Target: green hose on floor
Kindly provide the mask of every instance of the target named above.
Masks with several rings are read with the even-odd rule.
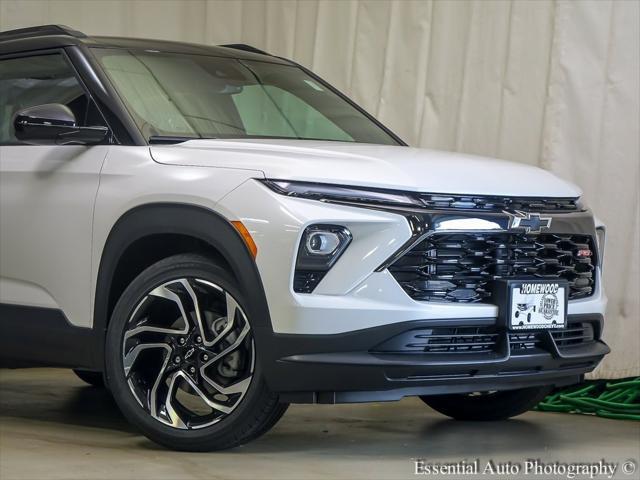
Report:
[[[535,409],[539,411],[587,414],[594,414],[601,417],[640,421],[640,377],[613,382],[601,381],[589,381],[554,393],[545,398]]]

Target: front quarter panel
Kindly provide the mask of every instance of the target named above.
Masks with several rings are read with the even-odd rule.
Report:
[[[262,172],[254,170],[208,167],[165,165],[155,162],[150,154],[149,147],[143,146],[123,146],[112,148],[105,161],[101,176],[95,207],[93,241],[92,290],[95,291],[100,262],[109,234],[116,223],[125,213],[139,206],[158,203],[169,204],[182,204],[202,207],[214,211],[219,200],[250,178],[263,178]]]

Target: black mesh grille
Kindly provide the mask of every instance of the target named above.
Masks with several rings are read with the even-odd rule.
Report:
[[[375,347],[372,351],[391,353],[471,353],[487,353],[496,351],[499,334],[495,327],[466,326],[458,327],[440,327],[417,329],[404,332],[390,339]]]
[[[294,280],[293,284],[295,292],[300,293],[311,293],[316,287],[326,274],[326,272],[318,271],[296,271],[294,276]]]
[[[538,347],[540,342],[540,337],[539,333],[535,332],[518,332],[516,333],[510,333],[509,336],[510,347],[512,351],[529,350]]]
[[[593,325],[590,323],[581,323],[577,324],[572,324],[568,326],[568,328],[551,332],[558,347],[562,348],[581,345],[586,342],[590,342],[594,340],[595,336]]]
[[[509,346],[512,353],[524,352],[536,349],[546,349],[543,343],[543,339],[548,334],[544,331],[510,332],[499,331],[495,326],[462,326],[458,327],[445,327],[423,328],[406,331],[389,339],[370,350],[377,353],[436,354],[486,354],[499,353],[502,348],[501,341],[501,336],[508,335]],[[593,324],[589,322],[570,323],[565,329],[552,330],[551,334],[557,346],[561,350],[591,343],[596,340]]]
[[[430,209],[456,209],[467,210],[500,211],[507,209],[514,210],[542,212],[570,212],[579,210],[578,200],[573,198],[534,198],[512,197],[475,196],[463,195],[419,194],[419,198],[425,206]]]
[[[407,293],[414,299],[424,301],[463,302],[481,302],[491,297],[491,284],[493,280],[508,278],[535,279],[563,279],[568,281],[570,286],[569,299],[577,299],[592,295],[594,287],[594,258],[584,254],[586,250],[594,251],[591,237],[586,235],[556,234],[530,235],[522,233],[458,233],[454,234],[435,234],[422,241],[388,268]]]
[[[493,351],[495,347],[498,335],[490,330],[482,327],[458,327],[454,328],[442,328],[415,333],[414,341],[407,344],[406,348],[420,350],[425,353],[459,353],[464,352],[473,353]]]

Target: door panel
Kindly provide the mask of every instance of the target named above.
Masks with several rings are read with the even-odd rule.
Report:
[[[99,173],[109,147],[105,146],[0,146],[0,303],[6,303],[60,308],[71,323],[77,326],[91,326],[90,295],[91,252],[93,208],[99,181]]]
[[[22,109],[44,104],[63,104],[73,113],[77,126],[105,125],[104,120],[77,75],[65,52],[49,50],[0,60],[0,303],[61,310],[61,316],[76,326],[91,326],[90,297],[91,251],[93,211],[100,173],[109,146],[37,146],[22,142],[16,137],[13,122],[15,114]],[[23,322],[36,322],[35,318],[23,318]],[[23,326],[33,331],[32,324]]]

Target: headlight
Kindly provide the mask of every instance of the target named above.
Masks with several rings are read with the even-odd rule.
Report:
[[[311,293],[326,274],[332,267],[350,243],[352,238],[351,233],[345,227],[336,225],[313,225],[306,228],[301,239],[298,252],[294,277],[294,291],[298,293]]]
[[[387,190],[377,189],[363,189],[356,187],[325,184],[320,184],[308,182],[294,182],[279,180],[263,180],[264,184],[276,192],[287,196],[311,199],[317,200],[351,202],[372,204],[406,206],[414,206],[423,207],[424,205],[419,199],[407,194]]]

